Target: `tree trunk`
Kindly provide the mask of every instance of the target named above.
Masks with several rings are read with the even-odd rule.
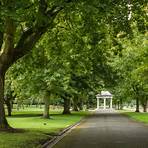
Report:
[[[49,105],[50,103],[49,102],[50,96],[48,92],[47,91],[44,97],[44,110],[43,117],[45,118],[49,118],[50,117],[49,114]]]
[[[78,106],[78,98],[75,96],[73,99],[73,111],[79,111]]]
[[[11,101],[9,100],[7,100],[6,104],[7,106],[8,116],[11,116],[12,108]]]
[[[70,99],[68,98],[63,98],[64,100],[64,107],[63,114],[71,114],[70,109]]]
[[[147,112],[147,105],[144,105],[143,108],[143,112]]]
[[[79,111],[78,107],[77,102],[73,102],[73,111]]]
[[[140,98],[136,97],[136,111],[134,112],[140,112],[139,109],[139,99]]]
[[[6,129],[10,128],[10,127],[7,121],[5,116],[4,101],[4,80],[5,74],[0,74],[0,129]]]
[[[79,110],[81,110],[82,112],[83,108],[83,104],[82,99],[78,104]]]
[[[123,101],[124,100],[120,99],[120,110],[124,109],[123,108]]]
[[[78,105],[79,110],[81,110],[82,112],[83,108],[83,98],[80,97],[77,105]]]
[[[118,110],[120,110],[120,102],[118,100]]]
[[[46,102],[44,106],[44,110],[43,117],[45,118],[49,118],[49,103]]]
[[[147,99],[145,99],[142,105],[143,107],[143,112],[147,112],[147,109],[148,103]]]

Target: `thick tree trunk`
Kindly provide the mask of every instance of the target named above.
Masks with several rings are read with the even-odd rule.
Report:
[[[73,102],[73,111],[79,111],[78,107],[77,102]]]
[[[12,104],[13,100],[12,102],[12,98],[11,98],[6,95],[4,98],[5,103],[7,107],[7,110],[8,116],[11,116],[12,108],[13,107]]]
[[[70,99],[68,98],[63,98],[64,100],[64,107],[63,114],[71,114],[70,109]]]
[[[79,98],[75,97],[73,99],[73,111],[79,111],[78,106],[78,99]]]
[[[9,99],[6,103],[7,106],[8,116],[11,116],[12,108],[11,101]]]
[[[143,108],[143,112],[147,112],[147,105],[144,105]]]
[[[4,74],[0,74],[0,129],[6,129],[10,128],[10,127],[7,121],[5,116],[4,101]]]
[[[49,114],[49,108],[50,102],[49,104],[50,95],[46,92],[45,96],[44,97],[44,110],[43,117],[45,118],[49,118],[50,117]]]
[[[49,103],[45,103],[44,107],[44,111],[43,116],[45,118],[49,118]]]
[[[79,110],[81,110],[82,112],[83,108],[83,102],[82,101],[78,103]]]
[[[139,99],[140,98],[136,97],[136,111],[134,112],[140,112],[139,107]]]
[[[123,101],[124,100],[120,99],[120,110],[124,109],[123,108]]]
[[[143,112],[147,112],[148,103],[147,99],[145,99],[142,105],[143,107]]]

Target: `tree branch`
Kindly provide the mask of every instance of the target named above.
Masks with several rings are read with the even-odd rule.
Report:
[[[14,40],[15,30],[16,30],[14,22],[11,18],[7,17],[5,21],[5,30],[2,36],[3,36],[1,45],[3,49],[1,49],[0,60],[0,70],[6,71],[6,69],[10,66],[8,66],[10,62],[11,64],[12,55],[14,47]]]
[[[67,4],[72,2],[75,0],[65,0],[63,4],[64,5],[56,5],[52,6],[52,8],[51,9],[47,11],[46,15],[49,17],[57,15],[65,6],[65,4]]]
[[[47,0],[39,0],[39,8],[38,12],[44,14],[46,13],[48,5],[47,4]]]
[[[14,61],[23,56],[31,50],[32,50],[32,49],[36,43],[40,38],[42,35],[43,34],[46,32],[47,28],[48,27],[41,27],[34,29],[35,28],[31,28],[24,32],[19,41],[17,45],[14,50],[14,59],[13,59]]]
[[[51,27],[52,29],[52,25],[53,21],[59,12],[64,8],[64,4],[72,2],[74,0],[65,0],[65,1],[62,6],[61,4],[60,6],[55,5],[48,11],[47,12],[48,7],[47,4],[47,0],[39,0],[39,5],[38,12],[49,19],[45,21],[48,23],[38,23],[38,18],[36,18],[36,22],[35,25],[30,28],[23,33],[18,42],[18,43],[14,49],[13,59],[13,63],[18,59],[25,55],[27,53],[33,48],[36,43],[47,30],[47,29]]]
[[[3,43],[3,32],[0,31],[0,50],[1,52],[1,48]]]

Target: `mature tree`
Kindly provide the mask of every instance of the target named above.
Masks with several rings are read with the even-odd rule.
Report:
[[[71,0],[67,0],[57,3],[53,1],[54,2],[47,2],[46,0],[32,1],[28,0],[22,1],[9,1],[1,0],[0,3],[0,15],[1,13],[0,22],[0,51],[1,49],[0,58],[0,128],[9,128],[9,126],[5,117],[5,113],[3,103],[4,105],[4,80],[5,74],[8,69],[12,64],[16,62],[16,60],[22,57],[32,49],[36,43],[47,30],[49,28],[53,28],[53,23],[55,18],[62,9],[66,8],[66,4],[71,2]]]
[[[99,41],[97,46],[99,47],[99,44],[105,41],[105,38],[102,39],[107,27],[111,29],[107,31],[114,32],[113,36],[117,34],[121,30],[126,32],[130,32],[130,26],[128,21],[128,13],[129,7],[127,7],[128,2],[124,0],[120,1],[116,0],[114,1],[82,0],[78,1],[74,0],[59,0],[61,1],[53,0],[49,1],[45,0],[29,0],[19,1],[11,0],[13,1],[4,0],[0,0],[0,62],[0,128],[9,128],[8,124],[5,117],[4,105],[4,80],[5,74],[9,67],[14,63],[20,58],[27,54],[35,45],[39,40],[44,33],[48,30],[52,31],[58,23],[62,18],[70,19],[75,25],[70,24],[71,28],[75,28],[78,22],[79,24],[75,31],[77,32],[80,29],[84,30],[79,38],[81,38],[84,40],[81,45],[86,44],[90,41],[90,43],[86,48],[91,49],[89,45],[92,45]],[[139,2],[135,1],[137,2],[133,2],[137,7],[139,11],[142,10],[141,5],[146,5],[146,1]],[[93,38],[89,38],[90,32],[93,34]],[[72,48],[78,51],[80,44],[76,48]],[[95,28],[98,28],[97,33]],[[102,53],[100,57],[104,54]],[[87,41],[87,43],[84,42]]]
[[[117,84],[115,94],[117,94],[117,96],[116,97],[121,100],[121,99],[125,102],[127,102],[127,98],[135,99],[136,101],[136,112],[139,112],[139,108],[140,102],[144,108],[144,111],[146,111],[147,101],[147,79],[146,75],[148,68],[146,60],[148,55],[147,56],[147,51],[146,40],[147,34],[143,35],[144,34],[140,34],[139,35],[138,30],[132,40],[125,39],[125,38],[120,40],[120,45],[121,43],[122,47],[121,55],[116,55],[114,59],[113,66],[117,72],[118,74],[118,81],[117,79],[118,85]]]

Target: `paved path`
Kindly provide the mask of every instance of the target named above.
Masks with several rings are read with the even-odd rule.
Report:
[[[96,113],[96,114],[88,118],[84,121],[77,127],[74,129],[69,133],[52,148],[148,148],[148,126],[144,126],[143,124],[137,123],[131,120],[124,116],[117,113]]]

